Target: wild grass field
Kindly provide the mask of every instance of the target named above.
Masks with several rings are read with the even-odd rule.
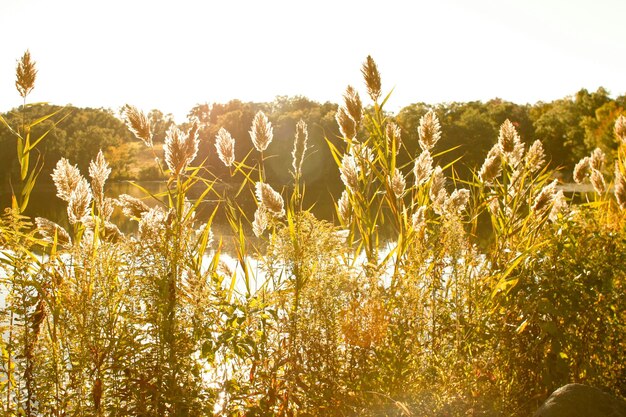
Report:
[[[511,121],[502,123],[497,141],[470,180],[460,180],[453,163],[436,165],[437,157],[451,150],[438,148],[442,126],[433,110],[420,118],[418,152],[409,156],[399,130],[383,109],[387,101],[376,62],[368,56],[361,69],[368,101],[364,103],[356,88],[348,86],[336,116],[342,138],[340,144],[327,140],[345,189],[334,203],[337,222],[317,219],[303,202],[307,189],[302,173],[307,161],[308,126],[300,121],[294,133],[289,188],[268,183],[265,168],[274,128],[264,113],[257,113],[248,133],[255,149],[246,155],[234,155],[235,139],[223,128],[217,134],[215,151],[229,171],[229,179],[211,175],[197,157],[199,122],[191,122],[187,131],[171,126],[162,147],[154,145],[149,119],[132,105],[124,109],[125,122],[165,178],[166,192],[156,195],[106,197],[104,193],[111,170],[102,152],[90,163],[88,172],[80,172],[73,161],[59,159],[53,174],[58,197],[67,203],[68,229],[46,219],[24,216],[41,168],[36,146],[47,136],[30,137],[35,125],[63,117],[62,111],[15,126],[0,118],[14,133],[20,171],[13,183],[13,201],[1,218],[0,415],[15,416],[529,416],[555,388],[573,381],[594,385],[620,396],[626,395],[626,223],[626,117],[615,119],[616,161],[598,149],[575,165],[574,181],[593,185],[591,195],[565,196],[538,140],[526,146]],[[27,52],[18,63],[16,86],[25,104],[36,78],[35,64]],[[124,235],[110,218],[115,207],[138,226],[138,232]],[[197,208],[206,197],[221,201],[208,221],[196,219]],[[225,238],[212,233],[212,221],[218,214],[227,218],[231,231]],[[254,212],[244,209],[240,201],[253,195],[258,205]],[[189,189],[201,186],[204,192],[191,200]],[[239,187],[219,187],[225,181],[238,183]]]

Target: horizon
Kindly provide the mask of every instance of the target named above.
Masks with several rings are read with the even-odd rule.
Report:
[[[62,0],[53,4],[40,0],[5,0],[0,7],[0,34],[11,41],[0,54],[0,109],[6,111],[22,104],[14,86],[15,64],[27,49],[37,63],[38,75],[35,89],[27,101],[117,110],[127,102],[145,111],[156,109],[173,116],[179,124],[196,104],[223,103],[236,99],[245,102],[272,102],[277,96],[302,96],[317,102],[339,103],[347,85],[352,85],[366,98],[359,68],[368,54],[374,58],[381,72],[384,94],[394,89],[386,108],[394,112],[417,101],[432,104],[500,99],[519,104],[547,102],[570,96],[582,89],[594,91],[603,86],[613,98],[626,93],[626,56],[620,43],[626,36],[626,29],[619,20],[626,12],[626,4],[613,0],[601,0],[588,7],[584,2],[549,1],[509,1],[481,0],[468,4],[459,0],[447,0],[434,4],[419,2],[408,4],[394,0],[380,7],[375,1],[296,3],[274,0],[261,3],[244,0],[222,4],[185,0],[173,6],[164,1],[153,2],[113,0],[101,6],[86,4],[77,0]],[[29,22],[29,31],[22,30],[23,22]]]

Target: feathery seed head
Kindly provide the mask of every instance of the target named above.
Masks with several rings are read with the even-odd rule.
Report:
[[[573,174],[573,178],[575,182],[579,184],[583,183],[586,175],[590,172],[591,168],[591,161],[589,157],[584,157],[577,163],[574,169]]]
[[[281,195],[272,188],[269,184],[261,182],[256,182],[256,195],[258,203],[258,206],[262,206],[271,214],[276,217],[282,217],[285,215],[284,206],[284,201]]]
[[[419,143],[422,150],[430,150],[434,147],[441,137],[440,124],[437,116],[433,110],[429,110],[425,115],[421,117],[418,129],[419,137]]]
[[[37,228],[38,233],[42,236],[43,240],[48,242],[53,243],[56,237],[57,244],[62,247],[67,249],[71,248],[72,244],[71,238],[67,231],[59,225],[45,218],[37,217],[35,221]]]
[[[342,105],[337,110],[335,118],[339,126],[339,130],[345,139],[352,139],[356,136],[357,130],[355,121],[351,117],[346,109]]]
[[[144,113],[140,111],[135,107],[127,104],[123,109],[123,114],[125,122],[129,130],[134,134],[136,138],[142,141],[149,147],[153,146],[151,126],[148,119]]]
[[[169,213],[167,213],[160,207],[155,207],[143,212],[142,211],[138,227],[138,234],[141,239],[151,241],[160,236],[165,231]]]
[[[426,206],[420,206],[417,210],[412,216],[411,218],[412,222],[412,226],[415,231],[419,233],[423,230],[426,224]]]
[[[31,58],[30,52],[27,50],[18,62],[16,69],[16,87],[21,97],[24,98],[34,89],[34,84],[36,79],[37,71],[35,67],[35,62]]]
[[[361,71],[364,78],[368,93],[372,100],[376,102],[381,94],[381,78],[376,64],[372,57],[368,55],[365,62],[363,64]]]
[[[599,194],[603,194],[606,190],[606,185],[603,174],[598,170],[594,168],[591,168],[590,180],[592,185],[593,185],[595,192]]]
[[[542,168],[545,161],[545,154],[543,146],[541,141],[537,140],[533,142],[526,154],[525,161],[526,165],[532,172],[536,172]]]
[[[418,186],[428,181],[433,170],[433,160],[429,150],[425,150],[420,153],[420,155],[416,158],[414,166],[413,171],[415,178],[415,185]]]
[[[557,179],[553,181],[553,182],[543,187],[535,199],[534,203],[532,207],[533,212],[541,214],[549,207],[553,200],[556,192]]]
[[[515,144],[513,151],[505,155],[508,162],[511,166],[515,168],[519,166],[524,159],[525,148],[523,143],[520,141]]]
[[[566,199],[564,195],[563,190],[560,190],[554,195],[552,207],[548,216],[548,219],[552,222],[557,222],[559,214],[563,213],[568,207]]]
[[[63,200],[69,202],[72,192],[83,178],[76,164],[72,166],[67,159],[61,158],[57,163],[55,168],[51,176],[57,190],[57,196]]]
[[[590,164],[592,168],[597,170],[600,171],[603,169],[606,158],[606,156],[604,152],[599,148],[595,148],[590,157]]]
[[[498,144],[497,144],[492,147],[487,156],[479,172],[479,176],[482,182],[486,184],[490,184],[501,174],[502,168],[502,158],[500,148]]]
[[[341,167],[340,166],[341,179],[345,186],[353,192],[355,192],[358,188],[359,172],[359,168],[355,160],[354,156],[348,153],[343,155]]]
[[[67,209],[69,222],[73,225],[80,221],[90,213],[90,204],[92,200],[92,194],[89,188],[88,182],[82,177],[72,192],[69,200]]]
[[[197,155],[199,143],[197,132],[198,130],[198,122],[195,118],[186,136],[177,126],[173,125],[167,130],[164,146],[164,150],[166,163],[173,176],[178,176],[184,171]]]
[[[404,193],[406,185],[406,181],[403,175],[397,167],[395,169],[393,176],[389,176],[389,181],[390,187],[396,198],[401,198]]]
[[[139,199],[126,194],[119,195],[117,203],[121,208],[124,215],[130,218],[140,219],[143,213],[148,212],[151,208]]]
[[[253,231],[256,237],[260,237],[268,227],[268,214],[266,209],[264,206],[260,205],[255,212],[254,216],[254,220],[252,223]]]
[[[517,132],[514,125],[507,118],[501,126],[499,135],[498,139],[498,143],[503,154],[508,154],[514,152],[517,144],[521,142],[521,141]]]
[[[617,119],[615,123],[614,130],[615,134],[620,141],[622,142],[620,143],[626,143],[626,118],[624,115],[620,115]]]
[[[358,130],[363,116],[363,108],[361,100],[358,93],[352,86],[348,86],[343,96],[344,100],[344,107],[346,112],[355,123],[355,130],[359,131]]]
[[[293,162],[292,160],[292,165],[297,176],[300,176],[305,153],[307,148],[308,132],[306,123],[301,119],[296,126],[296,133],[294,141],[294,146],[292,154]]]
[[[218,156],[223,163],[228,167],[232,166],[234,162],[235,158],[234,152],[235,144],[235,140],[227,130],[221,127],[216,136],[215,144]]]
[[[349,222],[351,217],[351,206],[348,191],[344,189],[340,198],[337,203],[338,207],[338,212],[341,219],[344,224]]]
[[[110,174],[111,170],[108,165],[101,150],[100,150],[95,160],[91,161],[89,167],[89,174],[91,178],[91,185],[96,199],[101,206],[104,199],[104,185]]]
[[[385,132],[387,140],[391,149],[394,143],[395,145],[396,153],[399,153],[402,144],[401,131],[400,127],[394,123],[390,121],[386,126]]]
[[[431,178],[430,195],[432,201],[434,202],[441,199],[441,192],[445,191],[445,187],[446,179],[440,166],[437,166],[433,171]]]
[[[458,190],[454,190],[448,199],[446,200],[444,209],[446,213],[453,214],[457,214],[464,210],[466,206],[469,201],[470,194],[469,190],[465,189]]]
[[[619,164],[616,160],[615,167],[615,182],[614,193],[617,201],[621,209],[626,209],[626,179],[619,168]]]
[[[262,111],[258,111],[255,116],[253,120],[252,128],[249,132],[253,143],[258,152],[262,152],[267,149],[273,138],[273,129],[271,124],[266,116]]]

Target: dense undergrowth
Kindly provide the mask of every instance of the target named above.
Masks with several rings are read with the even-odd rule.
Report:
[[[30,129],[43,120],[26,120],[13,128],[21,172],[13,181],[14,199],[2,218],[2,276],[0,384],[0,413],[5,416],[132,416],[279,415],[394,416],[529,415],[554,388],[569,382],[583,382],[626,396],[625,284],[626,232],[624,228],[626,119],[619,117],[614,128],[620,145],[613,181],[604,178],[610,162],[598,150],[578,164],[573,178],[592,183],[596,193],[578,197],[583,203],[569,203],[546,164],[540,141],[526,147],[511,122],[502,124],[498,141],[471,182],[456,180],[454,165],[438,166],[440,125],[433,111],[421,118],[418,151],[405,166],[399,129],[386,117],[377,64],[369,56],[361,69],[372,106],[364,107],[355,88],[348,87],[337,115],[343,142],[328,141],[346,189],[336,202],[337,224],[317,219],[303,203],[306,186],[301,174],[307,159],[307,125],[299,122],[294,135],[292,186],[278,191],[266,182],[264,163],[273,134],[269,120],[259,111],[249,132],[256,150],[247,155],[234,155],[234,139],[223,129],[216,139],[216,152],[241,186],[220,195],[221,178],[211,177],[197,157],[197,121],[185,132],[170,127],[162,155],[154,149],[149,119],[130,105],[125,110],[127,126],[156,158],[156,168],[168,177],[166,193],[146,196],[151,204],[124,194],[112,200],[103,194],[110,169],[101,153],[90,165],[87,178],[68,160],[59,161],[53,175],[59,197],[67,202],[69,231],[45,219],[23,217],[40,166]],[[234,233],[228,237],[212,236],[211,223],[194,217],[203,198],[220,199],[215,213],[224,212]],[[18,90],[24,100],[34,85],[36,70],[27,53],[18,64]],[[138,224],[138,233],[124,236],[110,220],[114,208]],[[252,194],[259,204],[255,214],[244,211],[237,201]],[[206,190],[199,198],[189,201],[187,192],[201,183]],[[45,119],[63,118],[61,111]]]

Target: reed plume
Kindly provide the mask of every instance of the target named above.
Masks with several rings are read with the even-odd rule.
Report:
[[[395,168],[394,174],[388,178],[389,184],[392,191],[396,198],[401,198],[404,193],[406,185],[406,181],[403,175],[398,168]]]
[[[626,179],[622,173],[619,167],[619,162],[616,161],[615,166],[615,180],[614,193],[617,201],[621,209],[626,208]]]
[[[100,150],[95,160],[91,160],[89,167],[89,175],[91,178],[91,187],[94,194],[94,199],[98,208],[102,211],[105,202],[104,191],[104,185],[111,172],[111,169],[108,165],[101,150]]]
[[[427,206],[420,206],[415,213],[411,216],[412,226],[415,231],[419,233],[423,230],[426,224],[426,212]]]
[[[180,129],[173,125],[167,131],[164,147],[165,161],[173,176],[179,176],[195,158],[198,152],[199,142],[197,133],[198,129],[198,120],[194,119],[188,133],[184,134]]]
[[[591,169],[591,161],[589,157],[583,157],[575,166],[573,172],[573,178],[576,183],[580,184],[584,182],[585,177]]]
[[[414,165],[413,171],[415,178],[415,185],[418,186],[428,181],[433,170],[433,160],[431,155],[428,150],[424,150],[416,159]]]
[[[598,170],[592,167],[590,177],[591,184],[592,184],[595,191],[599,194],[603,194],[606,190],[606,182],[605,182],[603,174]]]
[[[125,194],[120,194],[117,201],[118,206],[122,209],[122,212],[125,216],[139,220],[142,216],[142,214],[148,212],[151,208],[139,199],[129,195]]]
[[[345,186],[353,192],[357,192],[358,188],[359,169],[354,157],[351,154],[347,153],[343,155],[340,171],[340,177]]]
[[[71,165],[66,158],[61,158],[57,163],[55,168],[51,176],[57,190],[57,196],[68,203],[72,193],[78,184],[83,178],[77,166],[75,165]]]
[[[617,119],[614,126],[614,132],[618,139],[619,140],[620,140],[622,144],[626,143],[626,118],[624,115],[620,115]]]
[[[348,86],[343,96],[344,100],[345,111],[355,123],[355,130],[358,131],[363,117],[363,108],[362,103],[360,97],[358,93],[352,86]]]
[[[135,107],[127,104],[123,109],[124,120],[129,130],[133,133],[135,137],[143,142],[149,147],[153,147],[153,143],[151,126],[148,119],[143,112],[142,112]]]
[[[35,63],[31,58],[30,52],[27,50],[18,62],[16,70],[16,80],[15,84],[19,94],[24,99],[34,88],[37,72],[35,67]]]
[[[273,129],[271,124],[266,116],[262,111],[258,111],[254,117],[252,127],[249,133],[251,137],[253,143],[258,152],[262,152],[267,149],[273,138]]]
[[[298,178],[301,174],[304,157],[307,147],[308,136],[308,132],[306,123],[301,119],[296,126],[296,133],[294,141],[294,147],[292,153],[292,159],[293,157],[292,165],[294,169],[294,172]]]
[[[221,127],[218,132],[215,143],[216,149],[218,156],[225,166],[230,167],[234,163],[235,157],[234,153],[235,141],[234,139],[228,131],[222,127]]]
[[[545,162],[545,154],[543,146],[541,141],[537,140],[533,142],[526,154],[525,159],[526,166],[530,169],[531,172],[536,172],[542,168]]]
[[[441,137],[441,130],[439,121],[434,111],[429,110],[425,115],[421,117],[418,129],[419,137],[419,144],[423,151],[430,151],[434,147]]]
[[[542,189],[535,199],[532,207],[532,211],[539,214],[543,213],[551,204],[555,196],[556,190],[557,180],[554,180],[553,182],[543,187]]]
[[[256,195],[259,206],[263,206],[267,211],[269,213],[276,217],[282,217],[285,215],[284,206],[284,201],[281,195],[272,188],[269,184],[261,182],[256,182]]]
[[[90,206],[92,199],[92,194],[87,181],[83,177],[81,179],[71,193],[67,209],[69,221],[72,225],[82,221],[83,218],[89,215],[90,211]]]
[[[548,216],[548,219],[553,222],[557,222],[559,214],[563,213],[567,209],[568,205],[566,199],[564,195],[563,190],[560,190],[554,195],[553,200],[552,207]]]
[[[35,221],[37,227],[37,231],[41,236],[43,240],[52,243],[56,240],[57,244],[63,248],[68,249],[72,247],[72,243],[71,238],[67,231],[59,225],[45,218],[37,217]]]
[[[516,130],[514,125],[508,119],[503,122],[500,128],[498,140],[498,144],[503,154],[510,154],[514,152],[516,147],[521,141],[519,136]]]
[[[351,206],[348,191],[344,189],[339,200],[337,204],[338,206],[338,212],[341,219],[343,223],[349,223],[351,216]]]
[[[253,232],[256,237],[260,237],[268,227],[268,214],[266,208],[262,205],[260,205],[255,212],[254,216],[254,220],[252,223]]]
[[[594,170],[602,171],[603,168],[606,160],[606,156],[604,152],[599,148],[595,148],[592,152],[590,158],[590,162],[591,168],[596,169]]]
[[[479,177],[483,183],[487,184],[491,184],[501,173],[502,169],[502,159],[500,147],[497,143],[490,150],[479,172]]]
[[[375,103],[381,95],[381,77],[376,64],[372,57],[368,55],[362,67],[361,72],[364,78],[368,94]]]
[[[469,190],[465,189],[461,189],[459,190],[454,190],[445,203],[444,208],[444,212],[451,214],[457,214],[464,210],[466,206],[469,201],[470,194]]]
[[[395,145],[396,153],[399,153],[402,144],[401,131],[400,127],[395,124],[395,123],[391,122],[386,125],[385,131],[385,135],[387,140],[389,144],[390,149]]]
[[[355,121],[351,118],[346,109],[342,106],[340,106],[337,111],[335,117],[339,127],[340,132],[345,139],[354,139],[357,133]]]

